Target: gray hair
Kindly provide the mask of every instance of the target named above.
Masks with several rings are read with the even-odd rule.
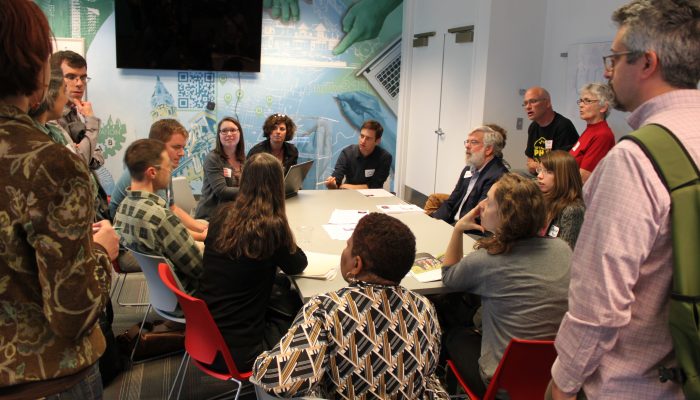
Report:
[[[608,107],[605,113],[604,118],[608,117],[611,109],[615,106],[614,94],[611,88],[608,84],[595,82],[584,85],[580,90],[579,93],[590,93],[599,100],[599,105],[602,107],[607,105]]]
[[[483,132],[483,137],[484,145],[492,147],[494,152],[494,156],[499,158],[503,157],[502,151],[505,145],[504,136],[487,126],[480,126],[472,130],[472,133],[477,132]]]
[[[54,107],[55,102],[61,90],[65,90],[62,71],[59,69],[52,68],[48,88],[42,100],[36,108],[29,111],[29,115],[33,118],[36,118]]]
[[[621,28],[625,26],[626,30],[620,41],[626,46],[627,50],[637,52],[627,56],[627,63],[633,63],[646,51],[652,50],[658,55],[662,79],[675,88],[695,89],[700,79],[700,4],[695,0],[635,0],[617,9],[612,16],[613,21]]]

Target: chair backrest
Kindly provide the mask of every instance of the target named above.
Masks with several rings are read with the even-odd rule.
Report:
[[[177,316],[172,315],[178,308],[178,302],[177,298],[172,292],[162,281],[159,276],[158,269],[158,265],[161,263],[169,264],[168,260],[161,256],[156,256],[144,254],[130,249],[136,259],[144,274],[148,286],[149,296],[149,300],[153,308],[163,317],[173,320],[177,320]]]
[[[182,176],[172,178],[173,191],[172,196],[173,194],[174,203],[179,207],[189,214],[197,206],[197,202],[193,194],[192,190],[186,177]]]
[[[213,364],[218,354],[222,357],[232,377],[241,380],[248,379],[252,372],[240,373],[237,368],[232,358],[228,347],[206,304],[203,300],[196,298],[185,293],[176,285],[175,278],[169,265],[165,264],[159,264],[159,277],[165,285],[176,296],[185,315],[186,322],[185,341],[185,349],[200,368],[215,376],[219,375],[220,379],[224,377],[207,367]]]
[[[528,340],[512,338],[506,349],[482,400],[489,400],[494,399],[499,389],[505,389],[511,400],[519,400],[542,399],[551,378],[551,368],[557,356],[553,341],[543,340]]]

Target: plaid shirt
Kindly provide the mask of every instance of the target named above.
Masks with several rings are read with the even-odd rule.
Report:
[[[114,219],[114,227],[119,232],[123,246],[145,254],[162,256],[171,261],[174,267],[175,272],[188,293],[192,293],[197,289],[202,270],[202,255],[194,240],[179,219],[166,205],[166,201],[152,192],[127,190],[127,197],[121,202]]]
[[[270,393],[287,397],[311,394],[331,399],[418,399],[449,398],[434,375],[440,351],[440,330],[434,308],[426,298],[402,287],[374,285],[361,282],[334,292],[316,296],[304,305],[288,332],[272,350],[261,354],[255,362],[251,380]]]

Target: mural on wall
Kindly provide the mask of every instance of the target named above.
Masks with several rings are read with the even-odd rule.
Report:
[[[365,119],[378,119],[385,129],[381,145],[395,157],[396,143],[396,106],[400,60],[401,0],[325,0],[280,2],[264,0],[261,73],[116,69],[113,0],[80,0],[60,1],[44,0],[38,2],[46,13],[57,37],[85,37],[88,72],[92,78],[87,96],[103,123],[99,139],[105,155],[107,168],[116,180],[123,171],[123,150],[135,139],[146,137],[151,123],[160,118],[177,118],[190,132],[185,156],[174,174],[187,177],[195,193],[201,190],[202,164],[207,154],[214,148],[217,122],[224,116],[233,116],[241,122],[247,151],[263,139],[262,126],[267,115],[283,112],[293,118],[298,127],[294,142],[300,151],[300,159],[315,159],[314,167],[304,183],[305,189],[322,188],[319,184],[330,174],[340,151],[348,145],[357,143],[359,127]],[[93,16],[94,23],[86,24],[84,15]]]

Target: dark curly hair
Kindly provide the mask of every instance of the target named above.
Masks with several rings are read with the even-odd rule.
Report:
[[[286,127],[285,141],[289,141],[293,139],[296,131],[296,126],[293,120],[288,116],[284,114],[276,113],[268,116],[263,125],[263,133],[265,138],[269,139],[270,136],[275,127],[280,123],[284,123]]]
[[[382,213],[370,213],[359,221],[353,233],[353,245],[351,255],[358,256],[362,259],[365,271],[375,274],[380,277],[397,283],[401,281],[413,265],[416,251],[416,240],[409,227],[397,219]]]

